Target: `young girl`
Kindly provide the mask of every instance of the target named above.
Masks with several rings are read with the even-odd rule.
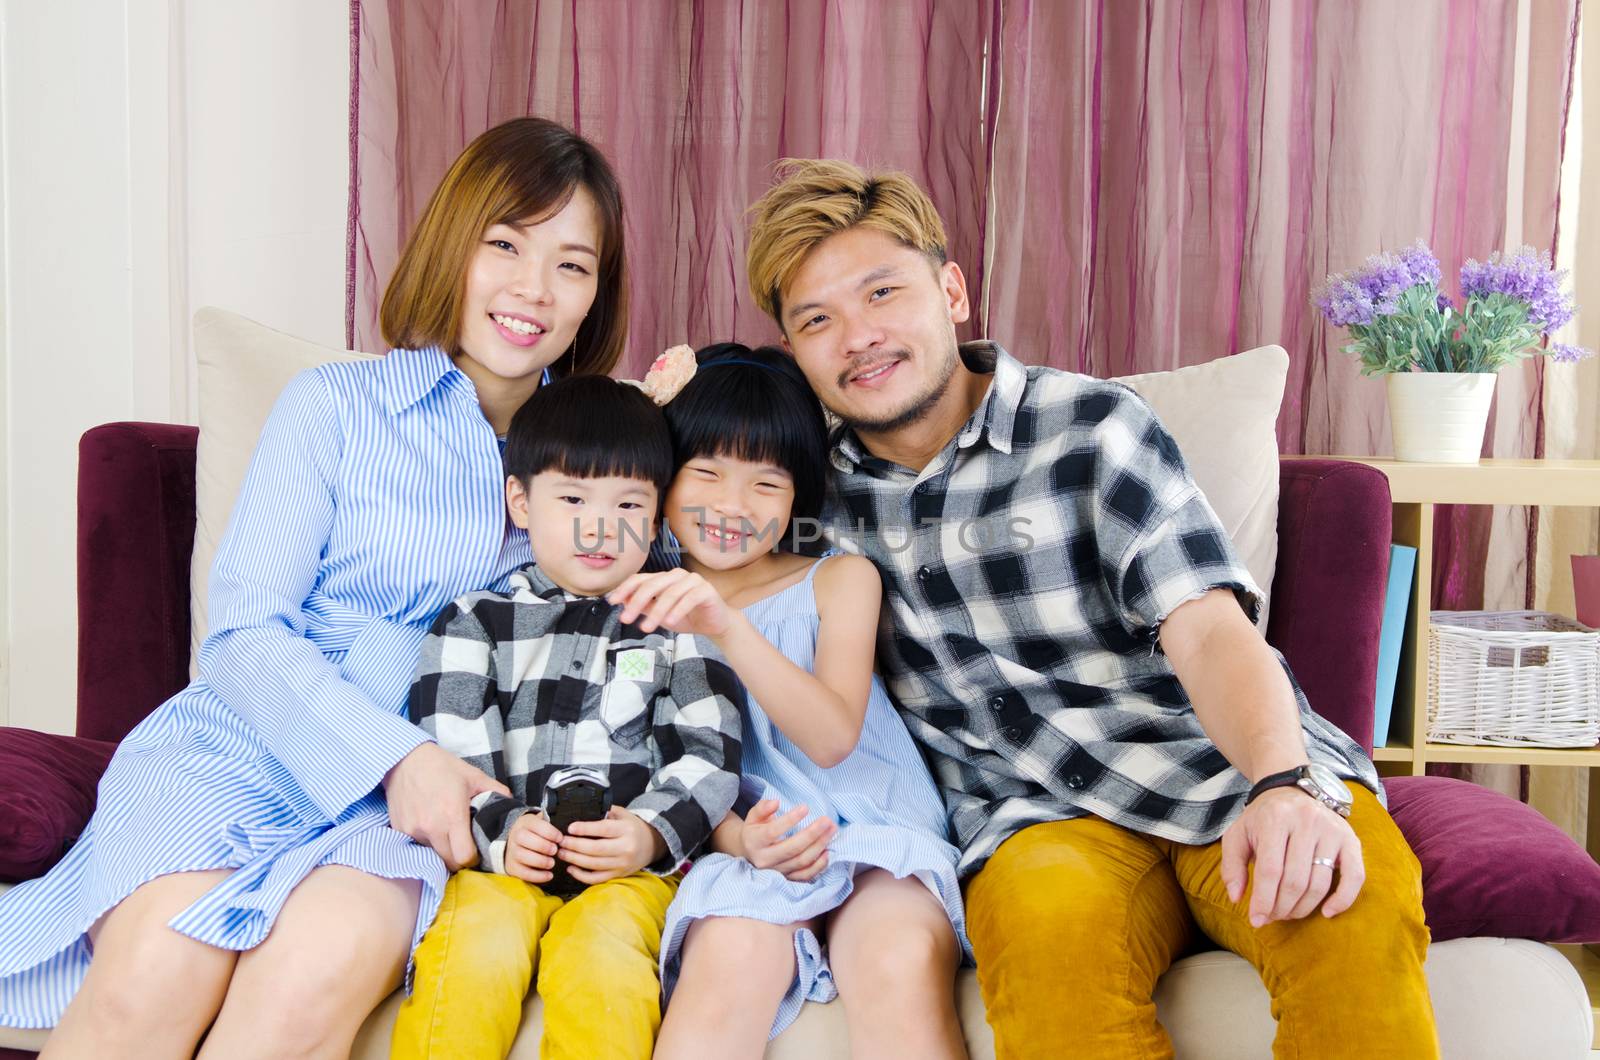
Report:
[[[263,432],[212,570],[210,632],[199,654],[197,679],[158,708],[124,739],[100,783],[98,808],[80,839],[52,872],[0,896],[0,1025],[55,1028],[45,1055],[166,1057],[209,1056],[345,1056],[364,1018],[400,981],[414,943],[433,918],[448,872],[474,856],[467,811],[474,794],[505,788],[435,744],[403,714],[416,654],[435,613],[463,591],[498,586],[530,559],[527,535],[507,525],[498,436],[548,371],[605,374],[621,353],[626,320],[620,187],[594,146],[557,124],[526,117],[486,131],[455,161],[418,222],[384,297],[382,331],[396,348],[378,362],[328,365],[302,373],[283,391]],[[656,996],[654,968],[648,957],[637,991]]]
[[[731,815],[716,829],[713,853],[695,864],[669,909],[661,952],[662,979],[670,999],[656,1057],[755,1056],[798,1015],[802,1003],[842,997],[855,1056],[965,1057],[953,999],[953,976],[968,947],[944,808],[926,766],[872,669],[881,584],[871,561],[845,554],[818,560],[796,552],[820,513],[825,488],[827,435],[820,408],[801,373],[781,351],[726,344],[700,351],[697,374],[666,407],[679,467],[665,506],[668,524],[682,546],[682,569],[632,577],[612,594],[627,620],[706,635],[720,648],[750,693],[742,762],[748,813]]]

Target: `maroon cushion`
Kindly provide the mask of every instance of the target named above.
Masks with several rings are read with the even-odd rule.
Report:
[[[1426,919],[1434,942],[1469,936],[1493,936],[1571,943],[1600,941],[1600,865],[1571,838],[1535,810],[1507,796],[1473,784],[1449,778],[1408,776],[1385,779],[1392,816],[1421,862]]]
[[[1372,743],[1378,647],[1390,551],[1392,510],[1388,480],[1382,472],[1368,466],[1339,460],[1283,460],[1280,464],[1277,565],[1272,590],[1267,640],[1282,652],[1312,708],[1370,751]]]
[[[20,728],[0,728],[0,881],[16,882],[41,875],[57,862],[82,831],[94,809],[98,782],[117,745],[112,743],[44,733]]]

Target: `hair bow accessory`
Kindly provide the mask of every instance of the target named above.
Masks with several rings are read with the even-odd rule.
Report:
[[[638,387],[659,406],[668,403],[694,377],[697,365],[693,348],[687,345],[680,344],[669,348],[652,363],[643,380],[623,380],[628,384]]]

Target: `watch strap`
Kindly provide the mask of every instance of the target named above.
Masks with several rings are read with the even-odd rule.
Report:
[[[1265,792],[1274,788],[1298,785],[1305,767],[1297,767],[1269,775],[1258,780],[1251,788],[1244,803],[1248,805]]]

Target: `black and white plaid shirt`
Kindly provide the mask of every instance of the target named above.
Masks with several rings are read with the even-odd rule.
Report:
[[[1216,587],[1230,588],[1253,618],[1261,596],[1166,431],[1144,401],[1122,385],[1042,367],[1025,367],[992,342],[961,347],[968,367],[994,376],[984,401],[958,435],[920,474],[868,454],[852,432],[838,436],[830,457],[836,471],[825,524],[830,542],[873,559],[883,575],[888,599],[879,635],[879,665],[944,793],[967,876],[978,869],[1007,837],[1031,824],[1093,814],[1133,830],[1191,844],[1213,842],[1240,811],[1249,785],[1206,735],[1157,640],[1159,625],[1176,607]],[[1315,713],[1295,686],[1310,758],[1381,793],[1375,770],[1357,744]]]
[[[483,869],[503,873],[505,838],[513,821],[541,802],[545,781],[556,769],[571,765],[595,766],[608,774],[613,804],[629,809],[662,835],[669,853],[649,870],[670,873],[704,841],[733,804],[739,788],[742,686],[714,648],[701,638],[658,631],[649,634],[619,620],[620,608],[601,599],[568,595],[532,564],[511,575],[510,593],[476,592],[460,597],[440,613],[424,643],[409,702],[410,717],[445,748],[509,786],[512,798],[486,793],[473,802],[473,831]]]

